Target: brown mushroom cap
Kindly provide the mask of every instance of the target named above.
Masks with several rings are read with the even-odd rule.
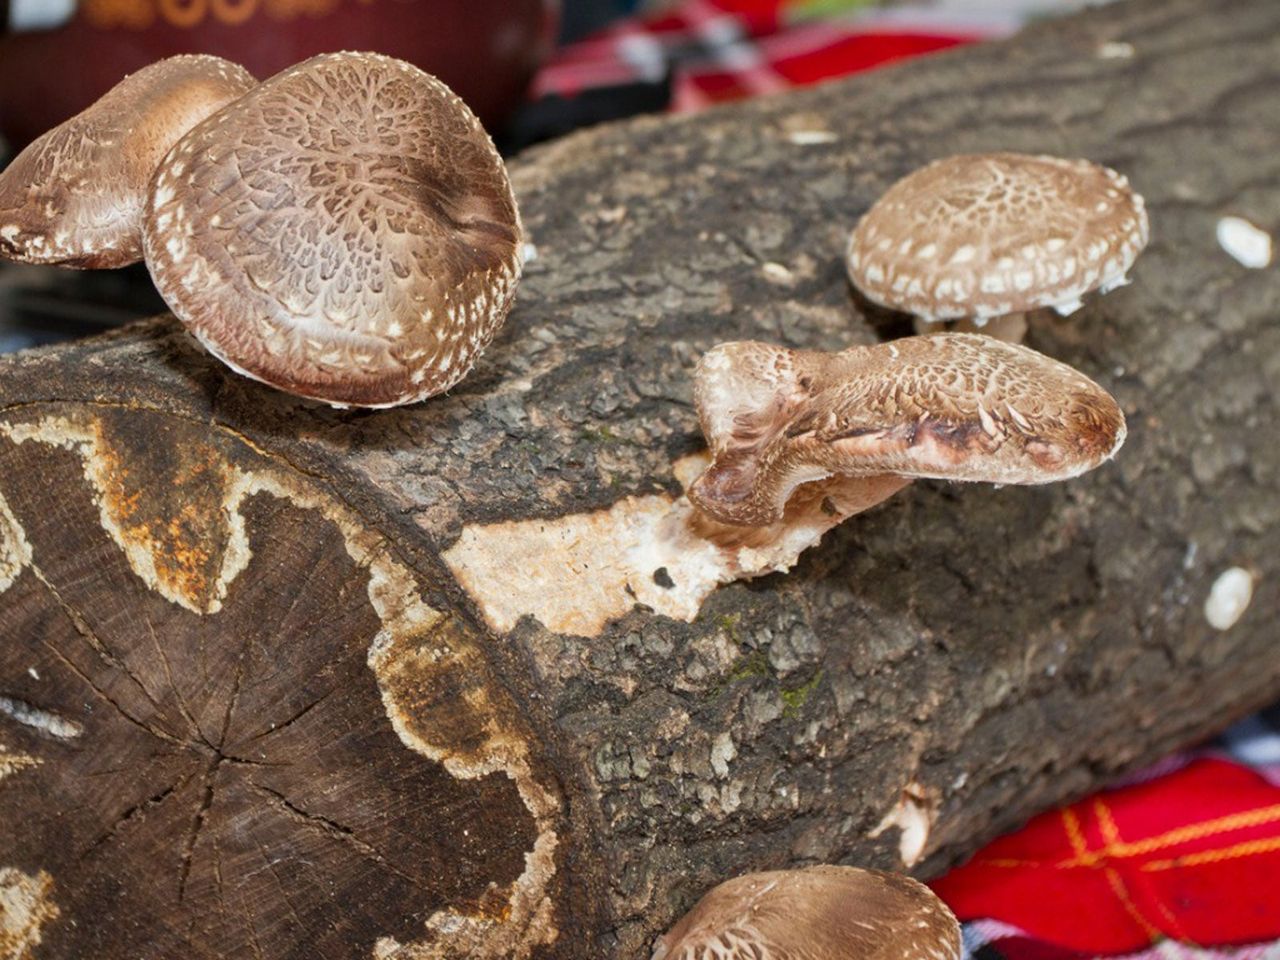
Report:
[[[1148,220],[1142,197],[1132,191],[1125,176],[1088,161],[1004,153],[953,156],[930,163],[894,184],[857,224],[847,250],[847,268],[853,284],[874,302],[930,320],[971,318],[980,323],[988,318],[1045,307],[1071,312],[1086,293],[1123,284],[1128,271],[1148,240]]]
[[[0,175],[0,256],[25,262],[85,268],[115,268],[142,259],[142,217],[152,175],[172,146],[191,128],[253,87],[257,82],[243,67],[210,55],[181,55],[157,62],[125,78],[89,108],[36,139]]]
[[[657,943],[651,960],[700,960],[705,957],[734,960],[956,960],[961,954],[960,927],[949,908],[923,884],[902,875],[849,867],[823,865],[800,870],[765,872],[745,875],[716,886]]]
[[[521,226],[503,163],[476,117],[442,82],[401,61],[373,54],[343,53],[314,57],[273,77],[189,133],[167,157],[156,175],[145,227],[147,263],[168,305],[211,352],[240,372],[287,391],[338,405],[380,407],[412,402],[444,391],[462,378],[505,320],[521,269]]]
[[[757,342],[723,343],[702,356],[695,375],[695,403],[715,461],[688,491],[693,504],[721,523],[758,527],[778,520],[797,485],[831,476],[863,477],[884,475],[1014,484],[1039,484],[1073,477],[1107,461],[1124,441],[1125,419],[1117,403],[1105,390],[1073,368],[1026,348],[969,333],[906,338],[832,354],[797,351]]]

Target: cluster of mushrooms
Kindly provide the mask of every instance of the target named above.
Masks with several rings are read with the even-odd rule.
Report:
[[[475,117],[443,83],[407,64],[379,55],[343,53],[315,57],[261,83],[234,64],[209,56],[174,56],[128,77],[92,107],[36,140],[0,177],[0,255],[16,260],[88,268],[114,268],[144,259],[170,309],[213,355],[240,373],[298,395],[340,406],[384,407],[415,402],[445,391],[464,377],[507,316],[522,267],[522,227],[503,163]],[[695,374],[695,405],[713,460],[687,491],[701,535],[716,543],[750,543],[751,533],[788,524],[794,504],[839,504],[845,517],[878,503],[917,477],[1034,485],[1076,476],[1110,459],[1125,439],[1125,420],[1116,400],[1084,374],[1020,345],[1028,311],[1072,312],[1086,294],[1120,286],[1148,236],[1144,204],[1120,174],[1086,161],[1001,153],[940,159],[900,181],[857,223],[845,261],[854,287],[877,304],[913,314],[923,326],[950,323],[963,332],[931,333],[828,354],[752,342],[721,343],[702,356]],[[844,866],[741,876],[712,890],[656,947],[653,960],[693,960],[700,957],[959,957],[959,926],[949,910],[923,886],[902,876]]]
[[[0,255],[21,261],[89,268],[120,267],[143,259],[171,311],[212,354],[238,372],[291,393],[340,406],[387,407],[419,401],[447,390],[463,378],[505,320],[522,267],[520,221],[503,162],[476,117],[441,81],[402,61],[374,54],[338,53],[314,57],[260,83],[239,66],[212,56],[177,56],[130,75],[89,108],[36,140],[0,175]]]

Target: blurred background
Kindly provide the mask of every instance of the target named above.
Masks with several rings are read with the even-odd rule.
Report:
[[[445,80],[474,108],[505,154],[585,126],[647,112],[697,110],[721,102],[808,84],[959,44],[1008,35],[1032,19],[1066,13],[1085,5],[1085,0],[0,0],[0,164],[40,134],[90,104],[128,73],[175,53],[204,52],[235,60],[262,79],[316,53],[338,49],[374,50],[408,60]],[[142,266],[111,272],[81,272],[0,264],[0,353],[89,333],[165,310]]]

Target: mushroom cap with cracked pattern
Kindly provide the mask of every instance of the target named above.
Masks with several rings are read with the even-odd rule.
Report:
[[[961,949],[960,930],[956,919],[943,902],[924,885],[902,875],[850,867],[823,865],[805,869],[747,874],[714,887],[656,946],[652,960],[813,960],[959,960]]]
[[[1026,348],[974,334],[943,334],[908,338],[832,353],[798,351],[753,341],[720,344],[701,358],[695,376],[695,402],[714,460],[688,491],[695,506],[722,523],[758,527],[778,520],[797,485],[834,476],[896,476],[1014,484],[1037,484],[1070,478],[1106,462],[1125,440],[1125,418],[1115,399],[1100,386],[1071,367]]]
[[[446,390],[462,378],[505,320],[521,269],[521,225],[504,165],[476,117],[442,82],[401,61],[375,54],[341,53],[318,56],[282,72],[195,129],[179,143],[156,173],[145,228],[147,261],[160,292],[180,319],[212,353],[237,371],[286,391],[340,406],[384,407],[413,402]]]
[[[119,268],[142,259],[142,217],[152,176],[166,154],[188,130],[256,85],[256,79],[240,66],[212,55],[180,55],[159,61],[125,78],[90,107],[34,140],[0,175],[0,256],[24,262],[84,268]]]
[[[1120,285],[1147,241],[1149,227],[1144,202],[1120,173],[1089,161],[1006,153],[954,156],[937,160],[899,180],[866,213],[852,233],[845,261],[852,283],[873,302],[930,320],[972,318],[978,323],[992,317],[1046,307],[1071,308],[1087,293]]]

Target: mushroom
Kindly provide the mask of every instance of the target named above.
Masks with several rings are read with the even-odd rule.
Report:
[[[714,887],[657,943],[651,960],[696,960],[713,956],[722,960],[836,960],[878,958],[885,960],[958,960],[962,953],[959,923],[946,905],[926,886],[904,875],[850,867],[822,865],[805,869],[747,874]]]
[[[190,128],[252,88],[257,82],[243,67],[210,55],[182,55],[159,61],[124,79],[90,107],[34,140],[0,175],[0,256],[19,261],[82,268],[116,268],[142,259],[142,216],[151,177],[168,151]]]
[[[671,470],[680,489],[621,497],[610,506],[555,517],[467,524],[443,559],[495,633],[506,634],[527,614],[553,632],[593,638],[640,603],[664,616],[692,623],[719,585],[787,571],[833,527],[889,498],[920,475],[1008,483],[1040,483],[1068,477],[1108,460],[1124,440],[1124,417],[1113,399],[1084,376],[1031,350],[969,333],[910,338],[831,354],[796,351],[756,342],[717,345],[702,358],[695,375],[694,398],[709,448],[675,459]],[[903,860],[919,856],[932,818],[934,798],[914,782],[879,828],[900,827]],[[510,571],[523,564],[527,574],[514,583]]]
[[[695,374],[695,403],[714,461],[689,489],[689,499],[715,523],[762,528],[782,520],[793,492],[802,485],[836,476],[889,496],[896,488],[884,478],[931,478],[1011,484],[1038,484],[1075,477],[1111,458],[1125,439],[1125,417],[1113,397],[1078,371],[1027,348],[972,334],[943,334],[905,339],[833,353],[798,351],[758,342],[723,343],[702,356]]]
[[[318,56],[279,73],[189,132],[167,156],[155,176],[144,228],[146,259],[157,287],[175,314],[214,355],[242,374],[298,395],[340,406],[389,407],[440,394],[462,378],[505,320],[521,270],[522,228],[503,162],[476,117],[441,81],[403,62],[375,54],[339,53]]]
[[[853,285],[874,303],[916,315],[918,333],[944,321],[962,321],[958,329],[985,328],[1004,341],[1019,342],[1026,331],[1025,312],[1049,306],[1065,317],[1080,307],[1083,295],[1095,290],[1105,293],[1128,282],[1127,273],[1147,241],[1149,226],[1143,200],[1120,173],[1088,161],[1005,153],[955,156],[935,161],[896,182],[861,219],[851,235],[846,264]]]

